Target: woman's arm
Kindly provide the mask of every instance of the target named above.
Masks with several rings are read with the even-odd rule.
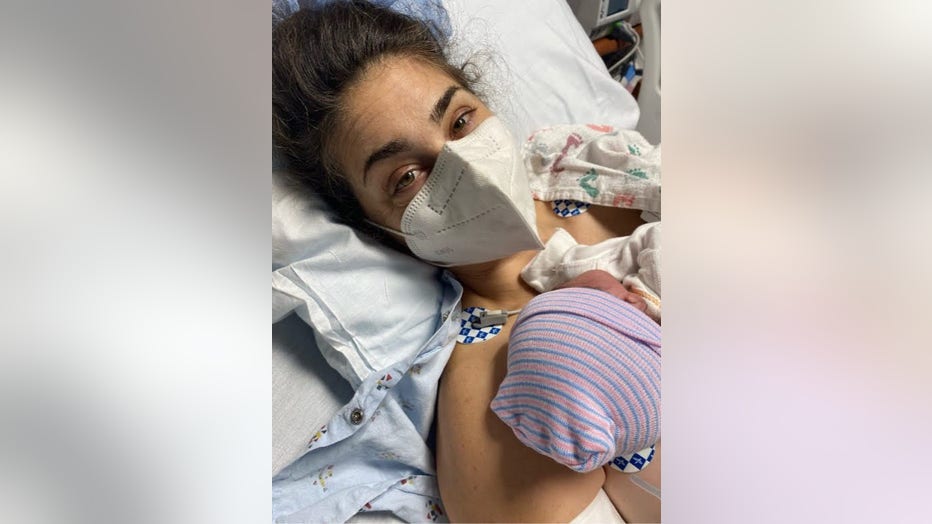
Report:
[[[528,448],[519,442],[510,429],[488,407],[506,372],[507,342],[511,326],[510,322],[499,336],[481,344],[457,345],[441,379],[438,406],[437,470],[442,499],[452,521],[489,522],[501,521],[568,522],[581,512],[595,497],[606,477],[602,468],[585,474],[575,472]]]

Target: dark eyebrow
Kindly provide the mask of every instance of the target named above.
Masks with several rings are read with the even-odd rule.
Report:
[[[374,163],[400,153],[408,151],[412,149],[411,144],[405,140],[395,139],[385,144],[370,155],[367,159],[364,165],[364,186],[367,185],[368,173],[370,168]],[[447,88],[443,95],[439,98],[433,108],[429,119],[438,124],[445,113],[455,94],[462,87],[454,85]]]
[[[412,149],[411,143],[401,139],[395,139],[385,144],[370,155],[365,162],[364,171],[364,186],[367,185],[367,180],[369,169],[374,163],[400,153],[408,151]]]
[[[440,124],[441,119],[445,113],[454,95],[462,87],[458,86],[449,86],[441,98],[436,103],[429,118],[435,123]]]

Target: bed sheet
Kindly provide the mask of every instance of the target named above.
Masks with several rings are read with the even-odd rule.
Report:
[[[337,410],[351,399],[353,392],[348,382],[328,366],[316,344],[313,329],[296,315],[291,315],[272,326],[272,385],[273,421],[272,475],[276,474],[304,450],[311,435],[327,422]]]
[[[487,0],[444,0],[452,22],[451,51],[455,62],[471,59],[482,69],[481,86],[491,107],[506,121],[518,140],[523,140],[542,127],[561,124],[598,123],[626,129],[635,129],[641,111],[631,94],[607,73],[604,64],[565,0],[527,0],[518,2]]]

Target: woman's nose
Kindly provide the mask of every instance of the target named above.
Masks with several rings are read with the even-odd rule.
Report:
[[[426,134],[418,141],[418,155],[421,159],[421,162],[432,168],[441,153],[446,142],[445,138],[441,132]]]
[[[424,143],[425,153],[435,159],[438,157],[446,143],[446,138],[439,130],[435,133],[431,133]]]

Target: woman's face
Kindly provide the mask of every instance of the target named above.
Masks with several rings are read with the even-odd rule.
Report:
[[[479,99],[442,71],[422,61],[410,58],[392,57],[373,65],[347,94],[342,124],[335,135],[334,155],[343,173],[348,179],[364,211],[370,220],[398,230],[406,206],[424,184],[445,142],[459,139],[469,134],[492,113]]]

